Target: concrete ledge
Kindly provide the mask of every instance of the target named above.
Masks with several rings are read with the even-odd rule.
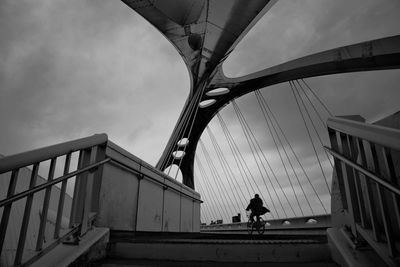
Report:
[[[230,241],[219,242],[194,240],[191,242],[179,242],[175,240],[167,242],[147,242],[125,243],[118,243],[112,244],[110,248],[109,257],[116,259],[155,260],[183,261],[226,262],[318,262],[325,261],[329,262],[331,259],[327,244],[316,243],[278,242],[280,241],[270,242],[238,241],[234,242]]]
[[[109,232],[110,232],[108,228],[94,228],[81,238],[79,245],[70,245],[60,244],[46,254],[30,265],[30,266],[35,267],[52,267],[56,266],[59,267],[79,265],[83,261],[93,260],[105,257],[107,244],[109,240]]]

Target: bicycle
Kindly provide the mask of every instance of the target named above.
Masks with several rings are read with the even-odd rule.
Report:
[[[265,226],[266,222],[264,221],[262,217],[259,217],[259,221],[253,221],[250,217],[250,213],[248,213],[247,216],[249,219],[247,223],[247,230],[250,235],[254,232],[252,231],[257,231],[258,233],[258,234],[262,235],[265,231]]]

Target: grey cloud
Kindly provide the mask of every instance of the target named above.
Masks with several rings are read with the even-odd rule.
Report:
[[[134,153],[153,163],[157,160],[178,116],[188,91],[189,81],[185,67],[178,54],[165,38],[147,22],[120,1],[2,1],[0,8],[0,67],[0,103],[2,130],[0,146],[3,154],[10,154],[49,144],[55,141],[64,141],[85,136],[98,132],[107,132],[111,139],[123,146],[135,149]],[[142,136],[151,136],[152,141],[146,142],[136,140]],[[153,105],[159,107],[163,112],[154,108]]]

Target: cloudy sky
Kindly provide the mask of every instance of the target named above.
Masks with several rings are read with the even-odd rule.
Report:
[[[0,154],[9,155],[52,144],[99,133],[107,133],[111,140],[151,164],[155,164],[167,142],[189,90],[189,79],[185,65],[170,43],[142,18],[119,0],[1,0],[0,8]],[[306,0],[302,1],[280,0],[245,37],[225,63],[224,70],[228,76],[239,76],[298,57],[339,46],[377,38],[400,34],[400,2],[396,0],[337,0]],[[336,115],[359,114],[372,121],[400,110],[399,70],[384,71],[336,75],[306,79],[309,84]],[[297,151],[312,174],[318,178],[318,170],[288,84],[282,84],[262,90]],[[250,124],[257,129],[258,137],[273,162],[274,158],[272,139],[265,135],[259,123],[261,116],[253,94],[236,100]],[[227,106],[221,113],[229,124],[230,129],[246,152],[246,142],[231,106]],[[209,125],[217,137],[221,139],[221,145],[225,142],[217,123],[213,122]],[[278,165],[276,173],[282,173]],[[208,137],[203,137],[205,144]]]

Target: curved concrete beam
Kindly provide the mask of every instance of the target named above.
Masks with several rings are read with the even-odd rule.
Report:
[[[255,24],[274,4],[277,0],[170,0],[121,0],[127,5],[141,15],[163,34],[174,46],[182,57],[189,71],[191,84],[190,93],[191,95],[198,90],[202,89],[200,85],[202,84],[223,60],[227,57],[237,44]]]
[[[255,86],[258,89],[275,84],[296,79],[326,75],[340,73],[377,70],[399,68],[400,42],[400,35],[388,37],[364,42],[337,48],[310,55],[297,59],[237,78],[229,78],[224,75],[221,66],[207,87],[207,91],[215,88],[224,87],[231,89],[230,95],[242,95],[248,92],[241,93],[242,88],[251,88]]]
[[[206,92],[215,88],[224,87],[229,88],[230,92],[221,96],[208,97],[205,93],[202,100],[213,98],[217,100],[214,104],[209,107],[198,110],[196,117],[188,116],[189,112],[189,106],[194,105],[193,101],[188,100],[186,104],[172,136],[157,166],[158,168],[163,169],[175,162],[171,156],[171,152],[177,141],[176,136],[183,132],[185,137],[189,138],[189,143],[186,148],[186,154],[181,163],[181,169],[183,176],[183,183],[190,187],[194,188],[193,167],[195,153],[198,141],[202,133],[209,122],[222,107],[228,104],[231,100],[261,88],[291,80],[324,75],[351,72],[391,69],[400,68],[400,35],[389,37],[375,40],[342,47],[321,52],[298,59],[238,78],[228,78],[223,75],[221,68],[206,87]],[[185,128],[187,120],[194,121],[191,130]]]

